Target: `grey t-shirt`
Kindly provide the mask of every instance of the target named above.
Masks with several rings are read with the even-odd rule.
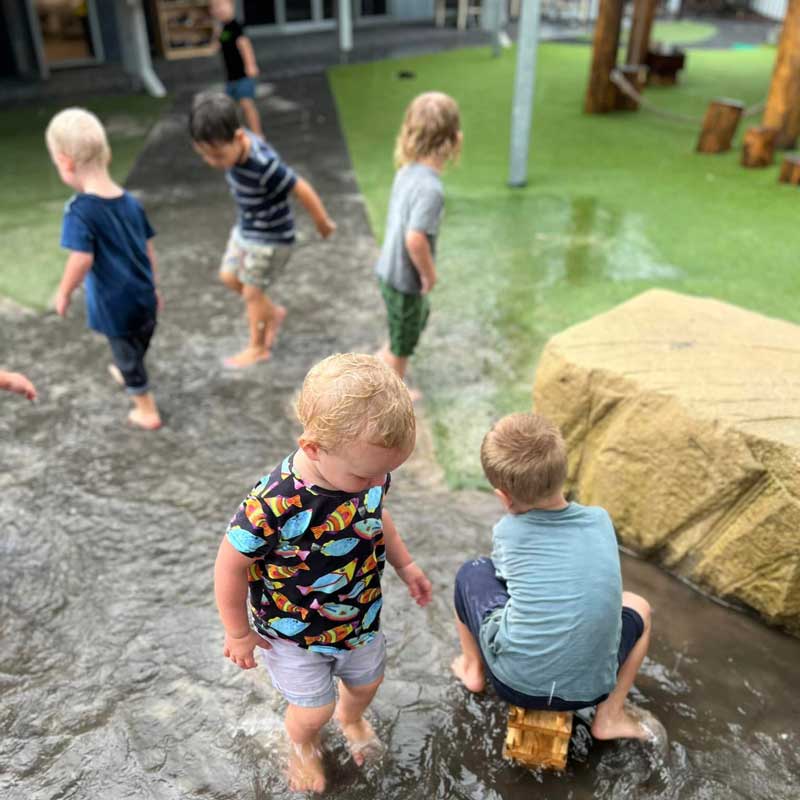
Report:
[[[482,649],[491,672],[509,687],[532,696],[555,696],[567,701],[592,700],[611,691],[616,683],[617,658],[621,629],[622,585],[616,538],[608,513],[602,508],[572,503],[560,511],[532,510],[523,514],[504,516],[494,528],[492,557],[498,577],[505,581],[510,598],[504,607],[485,616],[480,633]]]
[[[444,203],[443,187],[438,172],[420,163],[411,163],[398,170],[393,183],[383,246],[375,270],[378,277],[397,290],[409,294],[420,294],[421,284],[418,272],[411,259],[405,245],[405,235],[412,230],[423,232],[427,235],[433,254]]]

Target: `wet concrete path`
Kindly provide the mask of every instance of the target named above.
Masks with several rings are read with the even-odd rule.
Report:
[[[383,315],[370,270],[376,251],[324,77],[311,77],[278,84],[262,108],[268,134],[285,159],[316,186],[340,227],[332,242],[319,242],[307,217],[298,214],[305,241],[291,260],[292,277],[276,287],[290,314],[271,363],[242,374],[223,370],[220,357],[235,351],[246,336],[240,303],[215,282],[217,266],[234,213],[222,176],[199,163],[185,135],[186,96],[157,126],[128,183],[142,198],[157,229],[166,305],[151,353],[152,378],[167,425],[151,436],[124,427],[127,401],[106,378],[107,345],[84,330],[79,299],[67,321],[0,310],[3,366],[26,370],[40,388],[41,401],[33,407],[16,397],[0,396],[0,604],[0,797],[15,800],[124,798],[246,800],[284,797],[281,703],[262,671],[241,672],[221,657],[221,632],[212,598],[212,564],[226,522],[247,488],[291,448],[297,433],[290,402],[310,364],[334,351],[374,350],[383,336]],[[490,527],[499,512],[489,494],[448,491],[440,479],[425,432],[415,458],[396,474],[391,506],[402,533],[434,582],[436,597],[429,609],[418,610],[389,574],[383,625],[391,644],[387,679],[373,707],[373,718],[389,749],[379,765],[356,772],[334,730],[326,738],[331,798],[422,798],[796,798],[800,792],[798,667],[800,643],[714,604],[646,564],[625,558],[626,587],[646,595],[654,605],[655,641],[635,698],[662,719],[671,737],[667,755],[660,759],[636,743],[593,745],[578,734],[570,768],[561,776],[539,776],[501,761],[505,709],[494,697],[468,697],[447,670],[456,646],[451,614],[451,579],[463,558],[489,549]]]

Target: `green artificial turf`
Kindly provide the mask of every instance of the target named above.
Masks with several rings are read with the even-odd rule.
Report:
[[[515,60],[513,49],[494,60],[486,49],[471,49],[414,58],[335,68],[329,74],[355,169],[376,237],[381,238],[393,174],[392,145],[406,104],[417,93],[435,88],[452,94],[461,103],[464,147],[461,163],[445,172],[446,210],[438,246],[439,284],[432,295],[432,319],[413,364],[433,421],[438,455],[453,486],[481,484],[478,444],[490,421],[505,412],[529,408],[537,356],[548,337],[654,286],[725,300],[775,316],[800,322],[800,283],[793,235],[800,212],[799,190],[776,182],[778,167],[748,171],[739,166],[739,136],[732,152],[711,156],[694,153],[701,118],[711,97],[737,97],[749,105],[761,101],[767,92],[774,56],[773,51],[691,51],[679,87],[647,89],[647,98],[661,108],[697,118],[696,125],[669,121],[645,111],[589,116],[581,113],[591,50],[584,46],[544,44],[539,49],[529,180],[526,189],[507,188],[510,109]],[[414,72],[415,79],[399,79],[400,70]]]
[[[674,45],[687,45],[700,43],[711,38],[716,34],[717,28],[712,24],[687,21],[658,21],[654,24],[651,34],[651,41]]]
[[[60,181],[48,155],[44,141],[44,131],[50,119],[62,106],[13,107],[0,112],[0,146],[5,156],[0,162],[0,241],[5,257],[0,267],[0,294],[21,304],[42,310],[50,302],[60,279],[66,255],[59,245],[63,205],[73,192]],[[109,139],[113,154],[111,172],[117,181],[123,182],[128,174],[149,130],[163,110],[165,101],[139,95],[91,98],[83,104],[98,115],[109,128]]]

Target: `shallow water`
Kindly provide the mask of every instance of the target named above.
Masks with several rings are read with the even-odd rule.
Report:
[[[199,163],[187,145],[179,113],[165,118],[131,177],[158,230],[166,305],[151,354],[152,378],[168,426],[151,436],[124,427],[126,400],[108,381],[106,344],[85,331],[78,305],[66,323],[51,314],[32,318],[1,309],[3,365],[27,370],[42,392],[36,406],[11,396],[0,397],[0,518],[4,520],[0,565],[0,797],[14,800],[122,798],[252,800],[285,796],[280,702],[263,670],[241,672],[221,657],[221,633],[212,598],[212,565],[219,539],[244,490],[287,452],[297,431],[290,419],[290,400],[309,365],[334,350],[374,350],[383,334],[378,297],[369,270],[376,251],[353,180],[324,80],[313,78],[276,85],[276,92],[300,108],[266,104],[266,126],[284,156],[317,186],[341,228],[332,243],[317,243],[306,217],[299,217],[307,242],[292,259],[292,278],[276,288],[290,312],[272,362],[245,374],[228,373],[219,364],[246,336],[239,306],[213,279],[233,213],[222,178]],[[415,556],[434,580],[435,600],[426,610],[416,609],[389,575],[383,625],[390,643],[387,677],[370,714],[388,749],[381,761],[362,771],[354,769],[335,730],[325,732],[331,798],[359,800],[370,798],[587,798],[788,800],[800,795],[800,741],[797,731],[799,642],[708,600],[646,563],[624,557],[625,588],[647,595],[654,607],[654,641],[633,700],[659,717],[670,737],[663,758],[638,743],[592,743],[580,725],[567,772],[538,775],[500,759],[506,710],[493,696],[470,697],[448,673],[456,646],[451,603],[451,579],[463,559],[486,550],[498,510],[488,493],[447,491],[424,438],[418,454],[395,475],[390,507]]]

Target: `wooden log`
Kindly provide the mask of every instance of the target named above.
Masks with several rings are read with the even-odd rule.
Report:
[[[652,27],[658,0],[634,0],[634,7],[629,37],[626,61],[627,64],[644,64],[649,48]]]
[[[609,76],[616,65],[624,0],[600,0],[594,35],[592,60],[584,107],[586,113],[606,113],[615,109],[617,91]]]
[[[647,81],[647,69],[644,65],[634,64],[629,64],[618,68],[624,79],[635,89],[637,93],[641,93]],[[616,95],[614,108],[617,110],[638,110],[639,104],[637,100],[631,97],[615,84]]]
[[[723,98],[718,98],[710,103],[705,116],[702,129],[697,146],[697,151],[704,153],[721,153],[730,149],[732,140],[744,109],[742,102]]]
[[[773,163],[774,153],[774,144],[778,133],[778,129],[761,126],[748,128],[744,136],[741,162],[742,166],[754,168],[767,166]]]
[[[569,742],[572,730],[572,712],[558,712],[536,711],[515,706],[510,706],[508,727],[504,751],[504,757],[516,760],[529,766],[559,770],[566,768]]]
[[[655,48],[648,51],[643,62],[648,66],[648,85],[675,85],[677,81],[677,73],[685,67],[685,52],[677,48]]]
[[[783,183],[788,183],[794,185],[800,185],[800,154],[796,153],[785,154],[782,164],[779,176],[779,181]]]
[[[783,149],[793,148],[800,132],[800,0],[789,0],[778,48],[775,65],[762,121],[763,126],[777,128],[779,132],[775,142],[776,148]]]

